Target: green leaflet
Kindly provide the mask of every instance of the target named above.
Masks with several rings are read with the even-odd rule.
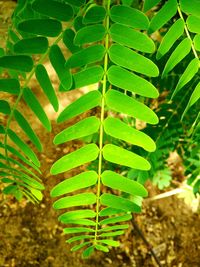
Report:
[[[65,241],[68,243],[71,243],[77,241],[83,240],[86,239],[91,239],[95,237],[92,235],[81,235],[79,236],[75,236]]]
[[[124,211],[119,209],[109,208],[111,207],[105,207],[107,208],[103,208],[99,213],[99,215],[100,217],[105,216],[110,216],[120,214],[124,214]]]
[[[101,61],[103,58],[105,53],[105,49],[103,45],[93,45],[81,50],[76,53],[75,53],[67,60],[66,65],[67,67],[72,68],[80,67],[85,65],[99,61]]]
[[[140,196],[142,197],[146,197],[148,194],[147,190],[144,187],[144,186],[137,182],[124,177],[123,176],[112,171],[104,171],[101,177],[102,181],[103,184],[113,189],[116,189],[129,194],[134,195]]]
[[[9,129],[8,130],[8,135],[10,138],[21,150],[37,167],[40,167],[40,162],[35,154],[30,147],[19,138],[16,134],[16,133]]]
[[[200,34],[199,34],[195,35],[195,36],[193,40],[195,49],[198,51],[200,51]]]
[[[91,243],[91,241],[87,241],[89,242],[85,242],[75,246],[71,248],[71,252],[72,250],[73,252],[78,250]]]
[[[199,0],[194,0],[190,1],[186,0],[180,0],[181,10],[185,12],[186,13],[192,14],[197,16],[200,17],[200,9]]]
[[[86,163],[90,162],[94,160],[98,157],[99,149],[96,144],[89,144],[71,153],[64,156],[58,160],[52,165],[51,170],[51,174],[55,175],[59,173],[65,172],[71,169],[82,165]]]
[[[162,78],[163,78],[179,63],[182,59],[188,55],[191,49],[191,42],[189,38],[185,38],[176,48],[171,55],[168,60],[166,64],[162,74]]]
[[[159,75],[159,71],[157,67],[152,61],[145,57],[128,48],[125,47],[117,44],[113,44],[109,49],[109,56],[112,62],[120,66],[139,73],[152,77],[155,77]]]
[[[124,214],[126,215],[112,217],[102,220],[99,222],[100,225],[113,224],[126,221],[130,220],[132,217],[132,215],[130,214]],[[110,236],[108,235],[113,233],[111,233],[105,233],[101,235],[106,236]]]
[[[94,67],[89,67],[85,69],[81,70],[83,71],[78,72],[73,75],[74,83],[71,89],[74,89],[83,87],[89,85],[94,84],[101,81],[103,74],[103,68],[100,66],[92,66]]]
[[[154,142],[149,136],[142,132],[131,127],[117,118],[107,117],[104,122],[104,129],[107,134],[115,138],[120,139],[127,142],[141,147],[150,152],[151,152],[155,151],[156,147],[155,143]]]
[[[72,228],[64,228],[63,230],[64,234],[72,234],[77,233],[88,232],[92,232],[96,231],[91,228],[81,227],[74,227]]]
[[[6,115],[9,115],[11,111],[10,106],[8,102],[4,100],[0,100],[0,112]]]
[[[106,232],[114,230],[122,230],[130,228],[129,227],[129,225],[127,224],[123,225],[120,225],[110,226],[100,229],[99,232]]]
[[[23,39],[14,44],[14,52],[20,54],[41,54],[45,53],[48,48],[48,39],[45,37],[31,37],[33,38],[29,38]]]
[[[191,107],[192,106],[199,100],[200,96],[200,81],[195,88],[186,107],[183,114],[181,119],[183,119],[183,117],[184,117],[186,113]]]
[[[83,21],[83,16],[78,16],[74,19],[74,23],[72,24],[74,24],[74,28],[77,33],[81,28],[85,27],[85,26],[82,21]]]
[[[150,34],[158,30],[165,24],[176,14],[177,10],[177,1],[175,0],[168,0],[165,4],[152,19],[150,22],[148,33]]]
[[[132,8],[127,6],[119,5],[115,5],[111,8],[110,13],[110,17],[112,21],[117,23],[136,28],[143,30],[147,30],[149,25],[149,21],[147,16],[142,12],[134,8]]]
[[[159,94],[157,90],[151,83],[137,75],[129,71],[118,66],[111,66],[108,70],[107,74],[108,76],[108,80],[111,84],[120,88],[128,91],[133,92],[142,96],[144,96],[152,98],[157,98]]]
[[[198,17],[197,17],[193,15],[192,15],[188,17],[186,22],[189,30],[191,32],[200,34],[200,25],[199,27],[200,23],[200,16]]]
[[[67,91],[71,88],[72,84],[72,76],[68,68],[65,67],[65,63],[66,61],[62,52],[59,46],[57,45],[52,45],[49,54],[49,58],[52,65],[56,72],[65,91]]]
[[[156,58],[159,59],[165,55],[170,49],[178,38],[181,37],[184,31],[184,23],[183,19],[180,18],[173,24],[172,25],[163,38],[159,47],[157,51]]]
[[[70,193],[76,190],[88,187],[93,185],[96,184],[98,175],[97,174],[96,172],[92,171],[88,171],[79,174],[73,177],[67,179],[55,186],[51,192],[51,196],[53,197],[57,197],[64,194]]]
[[[158,4],[161,0],[145,0],[144,3],[144,9],[143,7],[144,11],[145,12],[146,12],[150,9]]]
[[[0,91],[7,92],[11,94],[18,95],[20,91],[20,84],[18,80],[16,79],[0,79]]]
[[[98,106],[101,104],[101,98],[102,96],[100,92],[96,90],[94,91],[92,91],[82,96],[78,99],[72,103],[62,111],[57,119],[57,122],[60,123],[72,118],[83,113],[83,112],[88,111],[88,110]]]
[[[93,193],[80,193],[82,194],[77,194],[73,196],[70,196],[64,197],[56,201],[53,205],[54,209],[63,209],[71,207],[86,205],[90,205],[95,203],[96,201],[96,195]]]
[[[93,116],[84,119],[73,125],[64,130],[58,134],[56,136],[54,139],[54,144],[58,145],[75,139],[79,139],[86,136],[93,134],[97,132],[100,126],[100,121],[97,117]]]
[[[23,21],[18,24],[18,30],[23,32],[32,33],[30,34],[40,35],[48,37],[54,37],[58,36],[61,32],[62,28],[61,22],[58,21],[53,19],[29,19]]]
[[[104,7],[102,6],[95,5],[91,7],[87,10],[87,11],[84,17],[83,18],[83,22],[84,24],[97,23],[102,22],[104,20],[106,13],[106,11]]]
[[[63,34],[63,41],[65,45],[69,50],[70,52],[74,53],[80,50],[80,47],[73,44],[75,43],[72,41],[74,41],[75,33],[72,29],[66,29]]]
[[[66,2],[70,4],[71,5],[73,5],[79,7],[83,5],[84,3],[85,5],[85,0],[64,0],[64,2]]]
[[[32,142],[41,153],[42,150],[42,145],[39,139],[27,121],[24,117],[19,111],[15,110],[14,111],[14,116],[16,120],[21,128],[26,134]]]
[[[94,246],[93,245],[89,247],[83,251],[82,255],[83,259],[87,258],[91,257],[90,256],[94,251]]]
[[[61,223],[68,224],[76,224],[88,226],[94,226],[97,224],[93,221],[88,219],[78,219],[74,220],[66,220]]]
[[[96,216],[96,212],[95,212],[92,210],[86,209],[81,210],[69,211],[65,213],[60,215],[58,218],[58,220],[62,222],[62,221],[69,220],[83,219],[88,218],[94,218]]]
[[[103,155],[104,159],[108,161],[113,163],[118,164],[132,168],[142,170],[148,170],[152,167],[151,166],[147,160],[140,156],[134,153],[122,148],[115,145],[109,144],[108,144],[103,147]]]
[[[119,24],[115,23],[110,28],[110,35],[113,41],[114,41],[122,45],[124,45],[134,49],[138,50],[142,52],[149,53],[153,53],[155,50],[155,45],[153,41],[146,35],[145,34],[130,28],[124,25]]]
[[[0,57],[0,67],[8,69],[18,70],[24,72],[30,72],[32,70],[33,66],[33,61],[31,57],[24,55],[7,55],[9,56],[4,56]]]
[[[100,237],[109,237],[116,236],[124,234],[124,231],[117,231],[113,232],[100,234]]]
[[[52,85],[51,81],[45,68],[43,65],[39,64],[40,65],[37,65],[35,72],[36,77],[43,91],[49,100],[53,107],[56,112],[58,111],[59,105],[57,97],[55,93],[55,91]]]
[[[32,8],[37,12],[41,14],[46,15],[50,17],[52,17],[60,21],[69,21],[73,16],[73,10],[71,6],[67,4],[52,0],[47,0],[49,1],[43,0],[35,0],[32,5]]]
[[[128,115],[146,122],[152,124],[157,124],[158,122],[158,118],[154,112],[152,110],[142,103],[141,103],[133,98],[126,95],[118,91],[110,89],[106,94],[106,103],[110,109],[111,109],[117,112],[123,113]]]
[[[95,248],[98,250],[105,252],[109,252],[109,249],[105,246],[97,244],[95,244]]]
[[[99,243],[101,243],[105,244],[109,246],[117,247],[120,246],[120,242],[119,241],[115,241],[111,239],[107,239],[103,240],[98,240]]]
[[[51,131],[51,125],[49,120],[41,105],[38,101],[36,97],[33,93],[29,88],[25,88],[23,94],[24,100],[25,100],[27,104],[35,114],[43,125],[48,131]]]
[[[106,32],[105,28],[103,25],[99,24],[95,25],[92,25],[81,28],[77,33],[74,40],[74,44],[77,45],[83,45],[83,44],[95,42],[100,41],[103,39]]]
[[[0,134],[5,134],[5,131],[4,126],[0,125]]]
[[[188,83],[195,75],[198,71],[199,67],[199,60],[196,58],[194,58],[188,65],[184,72],[180,78],[176,87],[173,93],[172,98],[180,91],[182,87]]]
[[[105,193],[101,195],[100,200],[101,204],[104,205],[115,208],[118,208],[123,210],[127,212],[134,212],[136,213],[141,211],[141,208],[131,201],[125,198],[120,197],[112,194]]]

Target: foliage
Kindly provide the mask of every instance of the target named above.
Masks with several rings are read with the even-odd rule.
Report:
[[[9,29],[6,49],[1,49],[0,68],[7,71],[5,78],[0,79],[0,91],[14,95],[15,101],[12,106],[7,100],[0,100],[0,111],[6,117],[6,124],[1,124],[0,131],[3,137],[1,144],[1,181],[6,184],[3,193],[13,195],[20,200],[23,195],[33,202],[41,200],[43,187],[40,176],[40,162],[34,151],[33,145],[39,152],[43,151],[41,141],[18,106],[22,98],[47,131],[51,132],[51,124],[36,95],[30,87],[30,79],[35,76],[43,92],[56,112],[59,108],[58,100],[50,78],[43,63],[48,57],[60,81],[59,91],[65,92],[96,83],[99,89],[91,90],[66,107],[58,116],[57,123],[63,123],[99,106],[101,113],[80,120],[55,136],[54,144],[58,145],[93,135],[97,136],[80,148],[60,158],[52,165],[51,174],[55,175],[69,171],[84,164],[93,164],[91,168],[63,181],[54,187],[51,192],[51,197],[59,197],[54,203],[54,208],[63,212],[57,219],[68,227],[64,228],[64,234],[78,234],[68,239],[68,243],[79,242],[71,248],[73,252],[84,247],[83,257],[88,257],[95,249],[107,252],[110,247],[120,246],[114,237],[121,235],[128,226],[127,221],[131,219],[131,213],[141,212],[141,198],[147,196],[147,191],[143,185],[147,178],[154,177],[153,182],[161,189],[169,184],[171,177],[166,161],[171,151],[177,150],[184,159],[190,184],[194,184],[194,193],[199,191],[199,113],[198,102],[200,94],[198,50],[200,51],[199,25],[200,13],[198,0],[186,1],[169,0],[163,4],[158,1],[145,1],[144,6],[133,1],[123,1],[119,4],[109,0],[102,3],[93,1],[73,0],[20,0],[12,16],[12,24]],[[31,147],[11,128],[14,119],[30,140]],[[65,59],[65,50],[60,45],[61,41],[72,55]],[[159,95],[157,87],[164,99],[162,104],[156,99]],[[141,130],[136,126],[142,124]]]

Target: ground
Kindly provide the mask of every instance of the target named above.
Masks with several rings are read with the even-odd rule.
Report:
[[[48,102],[43,96],[34,78],[31,82],[31,87],[37,95],[50,118],[53,126],[53,130],[51,134],[46,133],[40,124],[23,102],[20,103],[20,108],[29,120],[33,128],[39,135],[45,149],[42,154],[37,155],[41,159],[43,175],[42,178],[46,188],[44,192],[44,199],[40,204],[34,205],[25,200],[17,202],[11,197],[6,198],[0,193],[0,267],[102,267],[146,267],[157,266],[148,247],[144,242],[136,229],[130,221],[130,227],[124,236],[121,237],[121,246],[116,249],[111,249],[109,253],[105,254],[97,251],[89,260],[82,260],[80,253],[74,253],[70,252],[70,246],[64,242],[66,238],[62,233],[62,227],[57,220],[57,213],[53,210],[52,205],[53,201],[50,197],[50,191],[59,181],[63,179],[63,175],[53,177],[49,173],[50,167],[55,160],[60,157],[63,152],[67,153],[80,146],[80,142],[70,143],[58,147],[52,146],[52,141],[55,134],[62,130],[66,125],[56,125],[55,120],[57,116],[53,111]],[[200,256],[200,240],[199,233],[200,217],[199,213],[195,212],[181,199],[177,195],[157,200],[150,200],[148,199],[144,201],[142,213],[134,216],[134,221],[153,250],[162,266],[171,267],[198,267]],[[0,1],[0,15],[3,9],[4,11],[3,23],[0,31],[1,35],[5,32],[8,15],[13,6],[13,1]],[[76,92],[65,94],[59,94],[61,109],[83,92],[78,89]],[[149,183],[146,185],[147,187],[151,198],[161,192]],[[45,66],[51,71],[51,76],[56,89],[58,86],[57,79],[48,61]],[[12,103],[16,99],[5,94],[0,97],[8,98]],[[12,127],[22,136],[14,121]],[[2,7],[6,2],[7,13]],[[75,174],[77,170],[73,170],[73,175]],[[173,187],[166,189],[169,190],[173,189]],[[29,140],[24,137],[27,142]]]

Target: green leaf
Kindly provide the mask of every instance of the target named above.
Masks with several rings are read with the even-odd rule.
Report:
[[[150,34],[158,30],[165,24],[176,14],[177,10],[177,1],[175,0],[168,0],[164,5],[152,19],[150,23],[148,33]]]
[[[90,256],[94,251],[94,246],[93,245],[89,247],[83,251],[82,255],[83,259],[87,258],[91,257]]]
[[[98,157],[99,149],[96,144],[89,144],[71,153],[64,156],[58,160],[52,165],[51,170],[51,174],[55,175],[59,173],[65,172],[71,169],[82,165],[86,163],[90,162],[94,160]]]
[[[138,50],[142,52],[149,53],[153,53],[155,50],[155,45],[153,41],[146,35],[145,34],[130,28],[124,25],[118,24],[116,24],[116,23],[112,25],[110,29],[110,33],[112,40],[122,45],[124,45],[134,49]]]
[[[96,231],[90,228],[82,227],[74,227],[72,228],[64,228],[63,230],[64,234],[72,234],[76,233],[89,232],[94,232]]]
[[[71,243],[77,241],[83,240],[86,239],[91,239],[95,237],[91,235],[81,235],[79,236],[75,236],[71,238],[66,241],[67,243]]]
[[[132,217],[132,215],[130,214],[125,214],[125,215],[113,217],[108,218],[100,221],[99,224],[102,225],[113,224],[126,221],[130,220]]]
[[[196,58],[194,58],[188,65],[184,72],[180,78],[176,87],[173,93],[172,98],[179,92],[181,88],[187,84],[195,75],[198,72],[199,68],[199,60]]]
[[[65,45],[69,50],[72,53],[78,52],[81,48],[78,46],[74,45],[74,41],[75,33],[72,29],[66,29],[63,34],[63,41]]]
[[[155,143],[154,142],[149,136],[142,132],[131,127],[120,120],[116,118],[112,117],[107,117],[104,122],[104,129],[107,134],[115,138],[117,138],[127,142],[131,144],[139,146],[150,152],[151,152],[155,151],[156,147]]]
[[[85,86],[97,83],[101,81],[104,71],[102,67],[100,66],[92,66],[94,67],[89,67],[81,71],[74,74],[73,76],[74,80],[74,84],[71,89],[75,89],[84,87]]]
[[[88,171],[79,174],[71,178],[69,178],[63,181],[54,187],[51,192],[51,197],[56,197],[65,194],[70,193],[76,190],[86,188],[95,184],[96,184],[98,176],[96,172],[94,171]]]
[[[99,232],[106,232],[114,230],[119,230],[128,229],[129,227],[129,225],[127,224],[123,225],[120,225],[110,226],[100,229]]]
[[[94,90],[82,96],[78,99],[72,103],[68,106],[62,111],[57,119],[57,122],[60,123],[70,119],[78,115],[82,114],[82,113],[100,105],[101,103],[101,98],[102,96],[100,92],[96,90]]]
[[[111,61],[117,65],[119,65],[133,71],[152,77],[155,77],[159,75],[159,71],[157,67],[152,61],[145,57],[128,48],[125,47],[117,44],[113,44],[109,49],[109,54]]]
[[[77,194],[73,196],[70,196],[64,197],[56,201],[53,205],[54,209],[63,209],[76,206],[89,205],[94,204],[96,201],[96,195],[93,193],[80,193],[82,194]]]
[[[52,65],[56,72],[65,91],[67,91],[71,88],[72,84],[72,76],[68,68],[65,67],[65,65],[66,61],[62,52],[59,46],[57,45],[52,45],[49,54],[49,58]]]
[[[184,58],[188,55],[191,49],[191,40],[189,38],[185,38],[176,48],[171,55],[168,60],[166,64],[162,74],[162,78],[163,78]]]
[[[133,98],[126,95],[118,91],[110,89],[106,94],[106,103],[110,109],[120,113],[127,114],[127,115],[141,120],[151,124],[157,124],[158,122],[158,118],[154,112],[144,104],[139,102]]]
[[[9,92],[7,93],[18,95],[20,91],[20,84],[18,80],[16,79],[0,79],[0,91],[5,92]]]
[[[5,134],[5,129],[3,125],[0,125],[0,134]]]
[[[107,237],[116,236],[124,234],[124,231],[117,231],[113,232],[100,234],[100,237]]]
[[[50,17],[52,17],[60,21],[69,21],[73,16],[73,10],[71,6],[67,4],[52,0],[47,0],[49,1],[43,0],[35,0],[32,5],[32,8],[37,12],[41,14],[46,15]]]
[[[42,145],[39,139],[33,130],[30,125],[24,117],[19,111],[15,110],[14,111],[14,116],[16,120],[21,128],[29,138],[36,147],[41,153],[42,150]]]
[[[149,21],[147,16],[142,12],[134,8],[129,7],[127,6],[119,5],[115,5],[111,8],[110,13],[110,17],[112,21],[117,23],[121,24],[135,28],[143,30],[147,30],[149,25]]]
[[[29,146],[25,143],[18,137],[16,133],[9,129],[8,130],[8,135],[10,138],[21,150],[37,167],[40,167],[40,162],[37,157],[36,155]]]
[[[76,251],[91,243],[91,241],[87,241],[89,242],[85,242],[75,246],[71,248],[71,251],[75,252]]]
[[[123,176],[112,171],[104,171],[101,177],[102,181],[103,184],[113,189],[116,189],[129,194],[144,197],[148,196],[148,193],[144,186],[137,182],[124,177]]]
[[[86,136],[93,134],[97,132],[100,126],[100,121],[97,117],[93,116],[84,119],[73,125],[64,130],[58,134],[56,136],[54,139],[54,144],[58,145],[75,139],[79,139]]]
[[[31,37],[33,38],[29,38],[23,39],[14,44],[14,52],[20,54],[44,54],[48,48],[48,39],[45,37]]]
[[[33,188],[29,190],[31,191],[31,192],[36,198],[37,199],[40,201],[43,199],[43,194],[41,193],[42,192],[36,189]]]
[[[38,118],[45,128],[49,131],[51,131],[51,124],[48,118],[41,105],[38,101],[36,97],[33,93],[29,88],[25,88],[23,92],[23,95],[24,99],[28,105]]]
[[[7,55],[9,56],[4,56],[0,57],[0,67],[8,69],[18,70],[24,72],[30,72],[32,70],[33,66],[33,61],[31,57],[24,55]]]
[[[200,23],[200,16],[198,17],[197,17],[193,15],[192,15],[188,17],[186,22],[189,30],[191,32],[200,34],[200,25],[199,27]]]
[[[70,4],[71,5],[75,5],[73,6],[81,7],[84,3],[85,5],[85,0],[63,0],[66,2]]]
[[[4,100],[0,100],[0,112],[6,115],[9,115],[11,111],[10,106],[8,102]]]
[[[25,20],[18,24],[18,30],[23,32],[32,33],[30,34],[40,35],[48,37],[54,37],[58,36],[61,32],[62,31],[62,27],[61,22],[58,21],[53,19],[27,19],[29,20]]]
[[[134,153],[112,144],[108,144],[103,147],[103,155],[104,159],[108,161],[113,163],[130,167],[136,169],[145,170],[149,170],[151,167],[148,161],[142,157]]]
[[[92,63],[99,61],[101,61],[103,58],[105,53],[105,49],[103,45],[97,45],[90,46],[75,53],[67,60],[66,65],[67,67],[72,68],[80,67]]]
[[[120,242],[119,241],[115,241],[111,239],[106,239],[104,240],[98,240],[98,242],[105,244],[109,246],[117,247],[120,246]]]
[[[180,0],[181,10],[186,13],[192,14],[197,16],[200,17],[200,9],[199,0],[194,0],[190,1],[186,0]]]
[[[141,210],[142,209],[133,202],[125,198],[120,197],[112,194],[105,193],[101,195],[100,200],[101,204],[104,205],[115,208],[118,208],[123,210],[127,212],[140,212]]]
[[[150,97],[153,98],[157,98],[159,94],[158,91],[151,83],[137,75],[129,71],[118,66],[111,66],[108,70],[107,74],[108,76],[108,81],[113,85],[119,88],[133,92],[142,96]]]
[[[183,118],[188,110],[199,100],[200,96],[200,81],[195,88],[192,94],[186,107],[183,114],[181,119],[183,119]]]
[[[77,219],[75,220],[66,220],[62,221],[62,223],[67,224],[76,224],[88,226],[94,226],[97,224],[93,221],[88,219]]]
[[[104,7],[102,6],[94,5],[90,7],[87,11],[84,17],[83,18],[83,23],[86,24],[102,22],[104,19],[106,15],[106,11]]]
[[[184,22],[182,18],[180,18],[173,24],[172,25],[167,32],[163,38],[159,47],[157,51],[156,58],[159,59],[165,55],[170,49],[179,37],[181,37],[184,31]]]
[[[200,51],[200,34],[199,34],[195,35],[195,36],[193,40],[195,49],[198,51]]]
[[[53,107],[56,113],[58,111],[59,107],[59,105],[57,97],[55,93],[55,91],[52,85],[51,81],[45,68],[43,65],[39,64],[40,65],[37,65],[35,72],[36,77],[43,91],[49,100]]]
[[[106,32],[105,28],[103,25],[99,24],[95,25],[92,25],[81,28],[77,33],[74,40],[74,44],[77,45],[81,45],[85,44],[99,41],[103,40],[104,36]]]
[[[83,219],[88,218],[94,218],[96,216],[96,212],[92,211],[94,210],[85,209],[84,210],[80,210],[70,211],[63,214],[58,217],[58,220],[62,222],[62,221],[69,220]]]
[[[105,246],[97,244],[95,244],[95,248],[98,250],[105,252],[109,252],[109,249]]]
[[[144,9],[143,7],[144,11],[145,12],[146,12],[152,8],[153,7],[157,5],[161,0],[145,0],[144,3]]]
[[[124,214],[124,211],[119,209],[115,209],[108,207],[107,208],[103,208],[99,213],[99,216],[109,216],[119,214]]]

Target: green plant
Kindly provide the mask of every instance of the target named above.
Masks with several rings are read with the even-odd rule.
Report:
[[[63,156],[54,163],[51,169],[53,176],[92,162],[92,170],[87,170],[63,181],[52,189],[51,197],[62,197],[54,202],[54,208],[64,212],[59,216],[59,221],[70,226],[63,229],[65,234],[77,234],[66,241],[70,243],[77,242],[72,251],[84,248],[83,256],[88,257],[95,249],[107,252],[110,246],[119,246],[119,242],[113,239],[124,233],[124,229],[128,228],[127,222],[132,218],[131,213],[140,212],[142,197],[147,197],[147,192],[143,184],[147,178],[155,176],[154,182],[161,188],[169,184],[170,174],[165,165],[171,151],[182,148],[190,153],[191,157],[199,155],[199,148],[196,138],[199,122],[199,116],[193,113],[188,123],[183,120],[191,113],[191,107],[199,113],[197,104],[200,96],[199,87],[199,63],[198,54],[200,43],[198,23],[200,15],[198,0],[193,0],[190,4],[185,0],[180,1],[180,6],[176,0],[170,0],[163,4],[158,1],[145,1],[144,5],[135,1],[123,1],[119,4],[109,0],[101,2],[76,0],[48,0],[21,0],[14,11],[5,49],[1,49],[0,68],[7,69],[6,78],[0,79],[0,91],[16,95],[14,104],[10,105],[7,100],[0,100],[0,112],[4,113],[8,121],[0,127],[3,140],[0,145],[4,153],[0,153],[2,182],[9,185],[2,190],[6,194],[13,194],[18,200],[23,196],[34,202],[42,199],[43,186],[40,177],[40,163],[32,147],[33,145],[41,152],[42,144],[26,118],[18,108],[19,102],[23,99],[43,125],[47,131],[51,131],[51,124],[36,96],[29,87],[29,82],[34,75],[55,111],[58,111],[59,103],[51,81],[43,64],[44,60],[48,57],[60,81],[59,90],[63,92],[96,83],[99,87],[85,94],[65,108],[58,117],[57,122],[62,123],[96,107],[100,107],[98,114],[83,119],[59,133],[54,140],[55,146],[73,140],[86,138],[91,141],[77,150]],[[31,147],[17,135],[11,126],[14,118],[32,143]],[[159,97],[156,87],[168,93],[171,100],[160,105],[159,101],[149,99]],[[156,51],[155,31],[166,29],[164,37]],[[181,102],[180,109],[176,110],[182,88],[189,90],[189,94],[184,94],[185,107]],[[189,135],[191,144],[190,148],[180,145],[188,140],[184,135],[192,126],[193,135]],[[193,164],[195,169],[195,193],[198,192],[199,180],[198,176],[199,164]],[[72,55],[66,59],[60,45],[61,40]],[[155,6],[159,10],[155,13],[150,11],[151,22],[145,13]],[[144,131],[137,129],[138,122],[142,122]],[[10,144],[10,140],[14,142],[18,149]],[[48,38],[54,38],[50,46]],[[179,141],[181,135],[185,138],[183,142]],[[159,67],[163,72],[159,77]],[[86,137],[95,135],[95,139]],[[107,167],[112,163],[112,170]],[[126,176],[128,168],[132,169]],[[162,182],[163,175],[167,176]],[[40,58],[34,56],[40,54]]]

